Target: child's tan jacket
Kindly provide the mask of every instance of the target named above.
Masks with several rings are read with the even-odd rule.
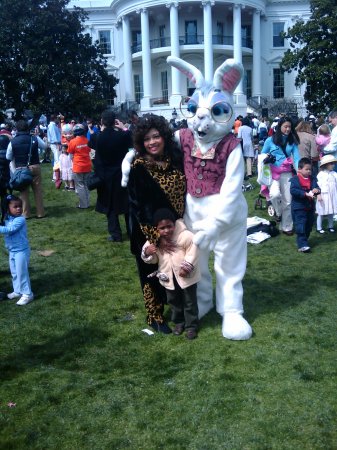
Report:
[[[143,245],[142,258],[146,263],[153,264],[159,263],[158,264],[159,271],[166,274],[168,278],[168,281],[159,280],[162,285],[167,289],[174,291],[173,272],[179,286],[183,289],[192,285],[200,281],[201,276],[198,261],[198,247],[193,242],[194,234],[188,231],[182,219],[180,219],[175,222],[175,230],[173,235],[173,239],[177,244],[176,250],[172,253],[167,252],[163,253],[158,250],[155,255],[146,257],[144,254],[144,249],[151,244],[148,241]],[[183,261],[186,261],[194,266],[194,270],[185,277],[180,277],[179,272]]]

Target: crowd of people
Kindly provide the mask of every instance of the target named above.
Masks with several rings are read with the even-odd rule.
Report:
[[[117,243],[123,241],[119,215],[124,215],[132,252],[135,258],[144,299],[148,325],[156,331],[168,334],[172,332],[164,317],[164,306],[166,298],[172,309],[173,333],[180,336],[185,330],[187,339],[196,339],[198,327],[198,308],[196,300],[196,285],[200,276],[198,264],[198,248],[193,242],[193,234],[188,231],[182,219],[185,207],[186,181],[184,173],[183,156],[174,139],[175,126],[163,117],[154,115],[139,117],[135,111],[131,113],[129,123],[119,120],[112,111],[104,111],[98,123],[89,118],[84,121],[68,120],[61,114],[51,115],[47,126],[44,116],[35,127],[26,120],[17,120],[14,131],[6,124],[0,125],[0,171],[1,219],[0,234],[4,234],[8,251],[14,291],[6,296],[10,299],[18,299],[17,305],[25,305],[33,300],[28,271],[29,255],[26,222],[31,216],[29,197],[29,186],[21,191],[19,196],[14,196],[9,186],[10,172],[18,168],[28,166],[34,176],[31,185],[35,201],[36,219],[45,218],[40,163],[51,161],[53,167],[51,175],[55,188],[76,192],[78,199],[77,209],[87,209],[90,205],[90,189],[97,189],[96,211],[106,215],[109,241]],[[268,198],[273,204],[280,230],[288,237],[296,233],[298,250],[305,253],[311,250],[308,240],[317,214],[316,229],[321,234],[326,233],[323,224],[327,217],[327,232],[334,233],[333,220],[337,213],[337,111],[333,111],[325,122],[318,124],[312,120],[302,120],[297,123],[285,115],[278,117],[271,123],[265,118],[238,116],[234,123],[233,133],[241,142],[247,179],[253,176],[254,161],[259,153],[267,156],[271,171],[271,184],[267,186]],[[134,149],[127,188],[121,186],[123,161],[130,149]]]

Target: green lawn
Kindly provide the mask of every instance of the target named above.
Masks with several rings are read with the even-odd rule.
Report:
[[[253,450],[282,449],[286,450],[337,449],[336,414],[336,236],[311,234],[312,254],[298,254],[294,237],[279,236],[248,249],[248,266],[244,284],[245,316],[254,329],[253,339],[243,342],[229,341],[221,337],[221,318],[213,311],[202,320],[198,339],[189,342],[182,336],[144,335],[145,313],[134,261],[127,240],[121,244],[107,242],[106,219],[93,211],[94,193],[91,199],[91,210],[76,210],[76,196],[73,192],[56,191],[51,181],[51,165],[43,165],[47,219],[41,220],[29,219],[28,224],[32,253],[30,274],[36,301],[21,308],[12,301],[0,301],[0,449],[78,449]],[[11,288],[6,251],[1,244],[1,289],[9,292]],[[257,187],[246,194],[251,214],[267,218],[266,211],[254,211],[253,205],[259,191]],[[46,257],[38,254],[43,250],[54,250],[53,255]],[[17,403],[15,407],[8,407],[9,402]]]

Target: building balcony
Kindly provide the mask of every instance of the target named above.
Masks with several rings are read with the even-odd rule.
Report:
[[[179,40],[180,46],[204,45],[204,35],[186,35],[184,36],[179,36]],[[163,37],[159,38],[150,40],[150,49],[152,50],[171,46],[171,37]],[[233,46],[233,36],[226,36],[212,35],[212,44],[218,46]],[[142,44],[136,42],[132,44],[131,49],[132,54],[137,53],[142,51]],[[252,39],[242,38],[242,46],[251,50],[253,46]]]

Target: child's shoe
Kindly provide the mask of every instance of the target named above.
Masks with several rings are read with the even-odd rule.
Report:
[[[324,234],[326,232],[322,229],[318,230],[317,228],[317,232],[320,234]]]
[[[176,324],[173,330],[173,334],[178,336],[182,334],[184,330],[184,326],[181,324]]]
[[[16,304],[22,306],[22,305],[26,305],[32,301],[33,301],[34,297],[33,294],[29,295],[25,294],[24,293]]]
[[[335,233],[335,232],[334,228],[329,228],[329,232],[331,233]]]
[[[11,300],[21,297],[21,294],[14,292],[7,294],[7,298]]]
[[[309,246],[305,246],[300,248],[299,247],[298,252],[306,253],[310,252],[310,248]]]
[[[198,337],[197,331],[195,329],[191,329],[186,332],[186,337],[188,340],[192,340]]]

